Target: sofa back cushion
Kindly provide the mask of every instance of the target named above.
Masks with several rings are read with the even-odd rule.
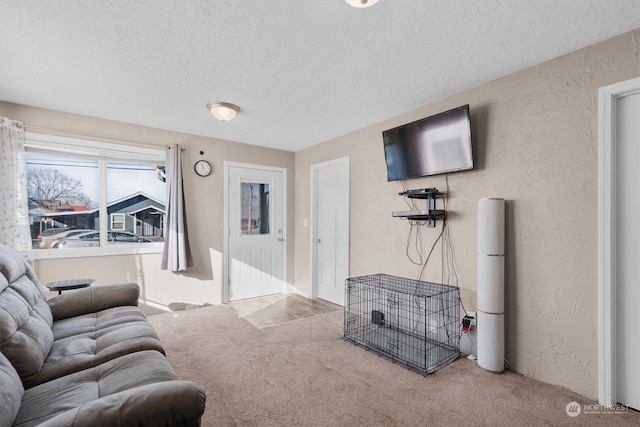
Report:
[[[21,255],[4,245],[0,245],[0,351],[11,363],[19,375],[24,386],[28,388],[33,379],[37,376],[52,345],[53,341],[52,325],[53,321],[52,314],[41,289],[40,284],[34,271]]]
[[[20,378],[16,371],[6,357],[0,352],[0,427],[7,427],[11,426],[20,409],[24,391]]]

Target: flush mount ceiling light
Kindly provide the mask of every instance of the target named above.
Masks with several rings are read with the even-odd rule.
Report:
[[[377,0],[345,0],[346,2],[347,3],[353,7],[360,8],[364,8],[369,7],[377,3],[379,1]]]
[[[217,119],[221,121],[229,121],[233,119],[236,115],[239,110],[239,107],[235,105],[230,103],[214,101],[207,104],[207,107],[213,116]]]

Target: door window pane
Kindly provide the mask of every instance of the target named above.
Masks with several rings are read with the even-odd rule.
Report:
[[[269,214],[269,184],[249,182],[241,182],[241,235],[257,235],[270,233]]]

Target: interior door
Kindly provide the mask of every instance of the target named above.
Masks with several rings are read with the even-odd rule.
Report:
[[[312,186],[314,219],[312,233],[313,258],[312,269],[314,296],[344,306],[345,282],[349,274],[349,157],[339,159],[312,166]]]
[[[229,165],[227,171],[229,189],[227,193],[228,253],[228,300],[231,301],[282,293],[286,291],[284,272],[285,241],[284,226],[285,201],[284,196],[284,171],[250,166]]]
[[[640,153],[640,93],[637,93],[618,98],[616,108],[616,175],[618,194],[616,201],[616,362],[617,401],[640,411],[640,365],[637,361],[640,350],[640,337],[636,329],[638,322],[637,314],[640,303],[640,264],[638,260],[640,253],[640,223],[637,216],[640,211],[640,193],[637,188],[640,177],[638,165]]]

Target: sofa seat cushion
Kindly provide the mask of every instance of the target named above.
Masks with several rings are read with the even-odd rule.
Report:
[[[167,423],[156,424],[152,422],[141,424],[131,424],[122,421],[128,411],[140,410],[137,399],[150,400],[154,389],[166,390],[169,385],[182,382],[176,381],[176,375],[163,355],[155,351],[142,351],[120,357],[95,367],[56,379],[25,390],[21,407],[13,425],[22,427],[35,426],[54,418],[56,422],[50,425],[85,425],[78,422],[78,415],[92,418],[90,425],[171,425]],[[180,389],[180,393],[159,396],[160,402],[154,401],[142,408],[148,417],[153,417],[154,412],[162,413],[167,407],[178,412],[183,410],[182,406],[190,407],[193,412],[193,404],[189,401],[181,403],[179,395],[185,391]],[[204,408],[204,396],[201,402],[200,416]],[[92,413],[86,414],[85,409],[92,409]],[[162,387],[163,382],[171,382]],[[190,414],[197,418],[198,414]]]
[[[93,367],[129,353],[146,350],[154,350],[164,354],[164,350],[157,334],[150,324],[146,321],[133,321],[127,323],[117,324],[104,328],[99,328],[95,331],[66,337],[55,341],[38,375],[32,384],[37,385],[53,379],[85,369]]]
[[[53,322],[52,329],[54,340],[59,340],[63,338],[104,330],[128,323],[137,322],[147,322],[146,316],[137,306],[118,306],[78,316],[67,318]]]

